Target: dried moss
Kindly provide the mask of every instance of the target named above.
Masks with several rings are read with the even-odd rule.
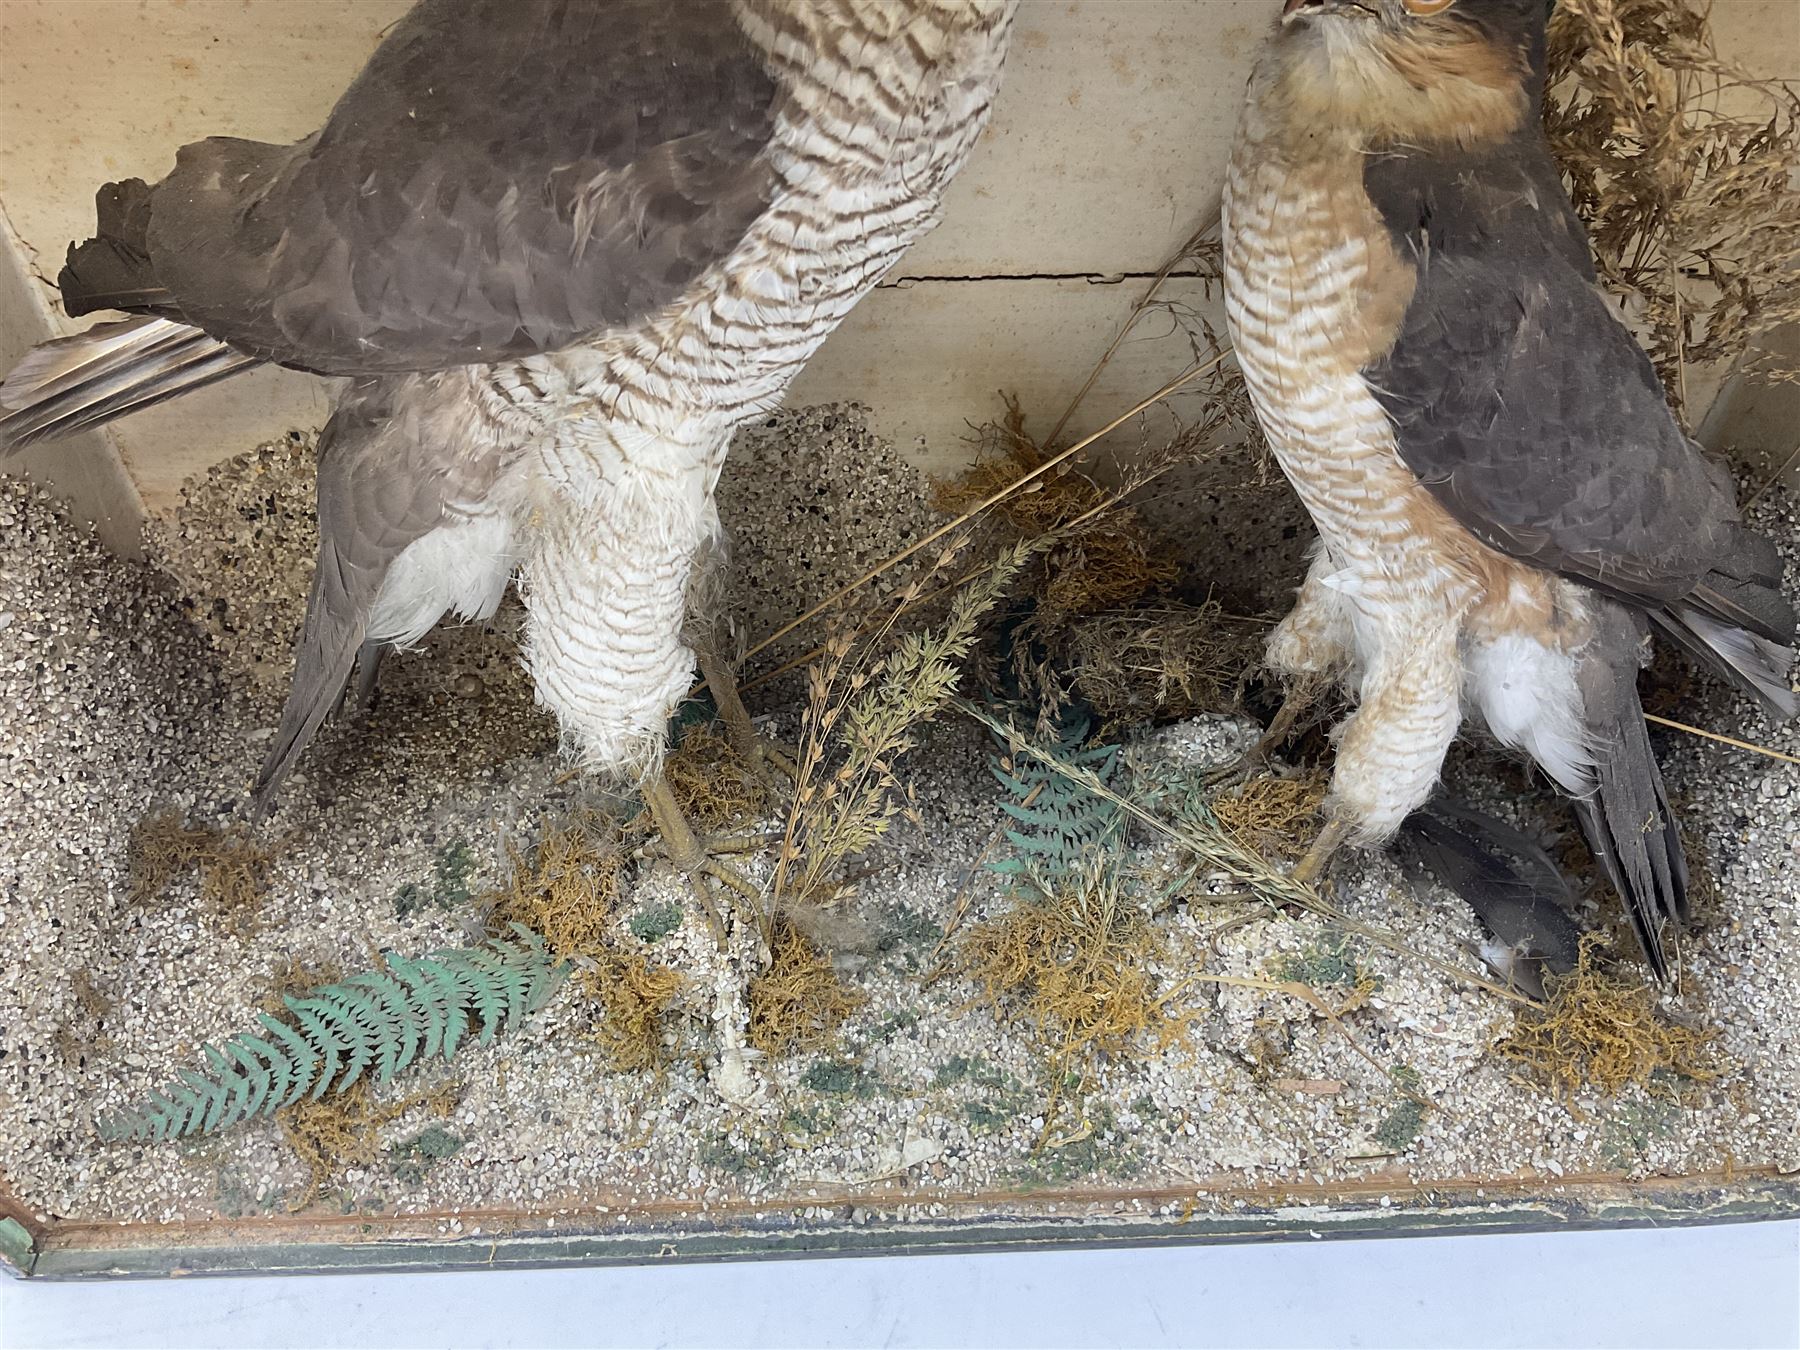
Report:
[[[366,1080],[359,1080],[349,1089],[318,1101],[304,1100],[276,1114],[285,1140],[309,1170],[308,1186],[301,1198],[289,1207],[293,1212],[307,1208],[350,1167],[367,1167],[377,1162],[382,1152],[378,1129],[422,1105],[439,1117],[448,1117],[458,1104],[461,1088],[455,1083],[444,1084],[391,1103],[381,1104],[373,1098]]]
[[[1646,1087],[1660,1074],[1672,1074],[1691,1082],[1706,1082],[1718,1077],[1714,1030],[1680,1025],[1660,1014],[1657,991],[1636,977],[1606,969],[1600,958],[1601,940],[1592,934],[1582,942],[1577,968],[1565,977],[1546,977],[1547,1007],[1518,1009],[1512,1030],[1496,1042],[1495,1050],[1550,1086],[1569,1105],[1584,1086],[1611,1098],[1630,1086]]]
[[[1129,506],[1121,504],[1100,511],[1115,494],[1070,466],[1060,467],[993,507],[993,515],[1024,539],[1035,539],[1064,528],[1092,511],[1094,518],[1046,553],[1036,565],[1032,580],[1040,615],[1058,622],[1123,606],[1173,582],[1180,565]],[[1021,404],[1007,395],[1004,419],[981,428],[978,460],[958,478],[936,486],[936,505],[948,513],[965,511],[1045,464],[1051,456],[1027,434]]]
[[[1068,628],[1064,655],[1073,689],[1100,714],[1107,728],[1156,718],[1183,719],[1237,708],[1237,689],[1245,671],[1257,665],[1266,628],[1224,615],[1219,605],[1211,602],[1195,606],[1169,605],[1112,612],[1077,621]]]
[[[609,950],[594,958],[594,965],[580,974],[580,985],[604,1010],[593,1035],[618,1071],[631,1071],[659,1067],[666,1057],[663,1041],[665,1019],[685,981],[679,973],[651,962],[640,955]]]
[[[592,1034],[619,1071],[654,1068],[663,1062],[665,1021],[683,984],[682,976],[620,945],[618,908],[622,893],[625,858],[612,822],[589,812],[545,833],[531,853],[512,848],[513,871],[505,887],[488,898],[494,923],[517,922],[542,935],[556,956],[573,962],[579,970],[578,984],[594,1001],[599,1015]]]
[[[954,962],[958,973],[976,983],[979,999],[1001,1017],[1029,1025],[1045,1053],[1052,1098],[1045,1112],[1045,1137],[1052,1135],[1060,1106],[1101,1054],[1151,1060],[1182,1039],[1193,1014],[1174,1005],[1174,991],[1163,987],[1153,970],[1162,942],[1140,910],[1120,902],[1110,886],[1097,884],[1083,895],[1017,901],[1007,912],[972,929],[959,944]]]
[[[1219,796],[1210,803],[1215,818],[1242,847],[1269,856],[1299,857],[1314,840],[1320,827],[1319,811],[1329,786],[1329,777],[1322,769],[1315,769],[1294,777],[1263,775],[1250,779],[1237,789]]]
[[[173,883],[196,869],[200,875],[200,901],[237,937],[255,932],[263,901],[268,894],[276,849],[251,837],[247,827],[236,823],[223,828],[202,824],[189,825],[178,811],[166,810],[146,815],[133,829],[127,847],[131,902],[142,906],[162,898]]]
[[[549,829],[530,852],[508,847],[513,870],[505,885],[486,899],[495,926],[516,922],[542,935],[559,959],[595,958],[610,950],[615,909],[621,896],[626,860],[612,822],[594,813],[582,813],[565,824]]]
[[[750,981],[747,993],[749,1020],[746,1039],[753,1048],[772,1057],[821,1048],[828,1045],[845,1019],[863,1003],[863,997],[844,988],[831,963],[800,930],[780,917],[775,921],[769,967]]]
[[[685,818],[702,833],[716,833],[763,812],[769,806],[767,787],[751,765],[746,764],[725,735],[714,725],[702,724],[689,727],[663,762],[666,782]]]
[[[336,961],[315,962],[298,958],[290,952],[281,956],[272,974],[261,1005],[268,1013],[280,1015],[286,1012],[285,996],[307,997],[320,988],[338,983],[345,975],[343,967]]]
[[[75,970],[70,977],[71,990],[81,1011],[97,1022],[102,1020],[111,1012],[115,1002],[97,987],[91,974],[85,970]]]

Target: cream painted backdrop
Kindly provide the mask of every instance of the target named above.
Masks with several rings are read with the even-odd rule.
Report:
[[[1024,0],[1006,83],[989,133],[950,195],[945,225],[912,250],[821,351],[789,396],[798,403],[852,398],[872,405],[881,429],[940,468],[966,454],[967,421],[993,414],[999,389],[1015,391],[1044,426],[1061,411],[1169,252],[1214,210],[1240,91],[1277,0]],[[0,361],[9,362],[34,341],[66,327],[49,286],[68,240],[89,233],[94,187],[111,177],[161,177],[179,144],[215,133],[286,142],[312,131],[406,0],[0,0]],[[186,476],[292,426],[316,426],[328,412],[327,386],[311,377],[262,370],[119,424],[109,435],[35,451],[29,463],[125,540],[140,508],[167,509]],[[1764,74],[1800,75],[1800,0],[1715,0],[1714,20],[1722,48]],[[1072,426],[1079,431],[1108,420],[1186,365],[1188,345],[1151,320],[1126,343]],[[1197,299],[1192,281],[1171,286],[1173,298]]]

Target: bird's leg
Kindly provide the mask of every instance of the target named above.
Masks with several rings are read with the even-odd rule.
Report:
[[[1430,797],[1460,719],[1462,671],[1455,614],[1398,612],[1383,616],[1360,687],[1358,708],[1343,725],[1325,809],[1328,823],[1290,876],[1310,884],[1322,876],[1333,854],[1354,834],[1359,845],[1390,839],[1404,820]]]
[[[1349,823],[1340,818],[1331,818],[1313,844],[1288,875],[1295,881],[1309,885],[1315,884],[1328,867],[1334,855],[1346,840],[1349,830]]]
[[[791,756],[758,732],[738,690],[735,672],[721,654],[710,636],[690,638],[700,671],[713,698],[730,743],[741,759],[767,781],[762,771],[765,766],[778,770],[792,781],[797,780],[798,771]]]
[[[719,858],[719,853],[752,852],[765,846],[770,841],[762,835],[703,837],[694,830],[677,803],[660,769],[642,786],[643,799],[660,836],[659,852],[687,876],[717,936],[724,937],[725,925],[707,884],[707,878],[717,880],[760,907],[761,889]]]

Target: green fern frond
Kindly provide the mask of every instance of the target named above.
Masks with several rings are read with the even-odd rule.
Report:
[[[1097,862],[1116,855],[1126,820],[1119,806],[1035,756],[995,753],[989,769],[1012,800],[1001,801],[1002,810],[1019,826],[1004,831],[1015,855],[989,864],[991,871],[1031,881],[1046,891],[1090,873]],[[1076,712],[1066,719],[1054,738],[1046,738],[1040,748],[1061,763],[1091,773],[1101,783],[1111,785],[1119,770],[1120,745],[1086,745],[1092,720]]]
[[[513,923],[511,935],[471,948],[441,950],[410,959],[387,955],[385,969],[365,972],[283,1001],[289,1017],[258,1013],[261,1034],[241,1033],[218,1045],[204,1045],[205,1070],[179,1069],[176,1080],[99,1124],[104,1141],[158,1141],[211,1133],[353,1085],[365,1073],[382,1084],[418,1060],[440,1054],[447,1061],[466,1037],[488,1044],[498,1034],[514,1031],[549,999],[568,972],[537,933]]]

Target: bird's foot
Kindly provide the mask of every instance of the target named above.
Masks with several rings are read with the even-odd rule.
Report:
[[[1271,723],[1259,739],[1236,760],[1208,774],[1204,783],[1210,788],[1241,785],[1269,767],[1274,753],[1286,745],[1300,716],[1316,702],[1319,691],[1319,683],[1311,678],[1292,686]]]
[[[644,786],[643,796],[659,837],[644,846],[643,853],[665,858],[686,876],[716,936],[723,939],[726,933],[725,920],[712,891],[712,883],[719,883],[747,901],[760,912],[763,890],[720,856],[761,851],[779,837],[760,833],[721,836],[697,834],[678,805],[664,777],[659,773]]]
[[[1223,765],[1208,772],[1203,779],[1204,787],[1209,790],[1219,790],[1240,787],[1270,768],[1272,752],[1279,745],[1266,734],[1239,756]]]

